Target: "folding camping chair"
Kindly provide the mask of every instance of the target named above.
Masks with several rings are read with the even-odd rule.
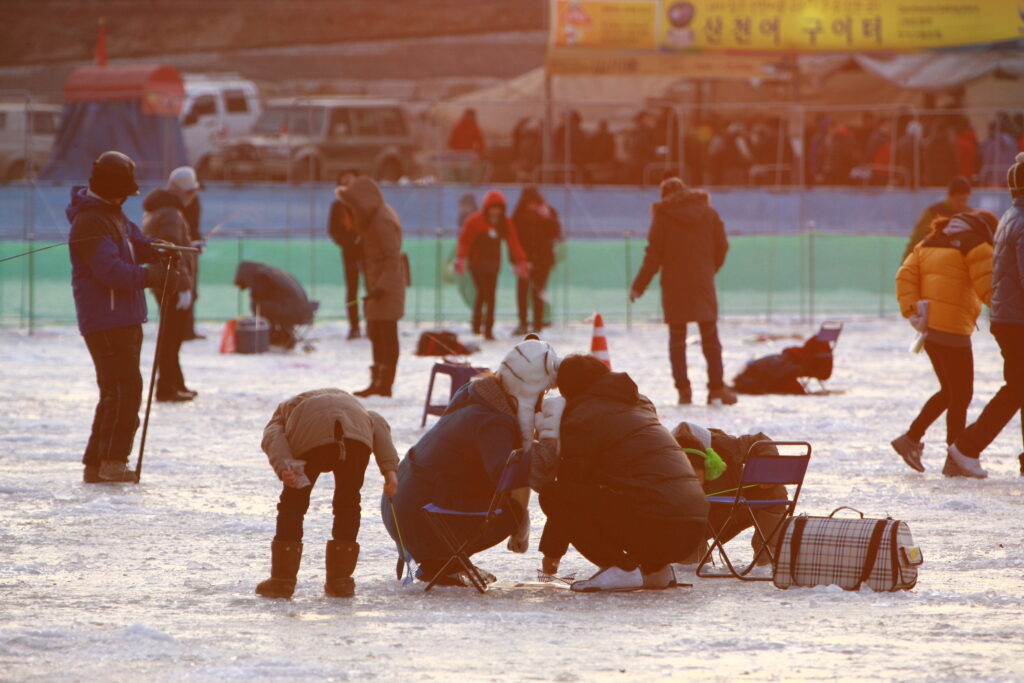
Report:
[[[451,399],[460,388],[475,376],[488,371],[487,367],[474,367],[467,364],[454,363],[446,358],[445,362],[435,363],[431,372],[421,423],[421,428],[425,426],[428,415],[440,416],[444,413]],[[450,387],[448,401],[444,403],[432,403],[432,394],[435,382],[435,378],[439,373],[450,377]]]
[[[717,531],[708,524],[712,541],[700,560],[695,575],[704,578],[727,578],[731,576],[741,580],[754,581],[768,581],[771,577],[752,577],[748,575],[756,565],[762,553],[766,553],[774,566],[777,560],[770,541],[796,507],[811,454],[811,445],[806,442],[759,441],[751,445],[741,464],[741,470],[738,487],[733,495],[706,497],[710,505],[730,505],[728,517]],[[753,522],[754,530],[764,541],[760,549],[756,551],[749,565],[740,571],[735,568],[726,551],[719,534],[728,528],[734,517],[742,513],[748,515]],[[746,489],[761,484],[781,484],[785,486],[796,486],[791,499],[751,500],[745,494]],[[775,526],[766,532],[757,521],[753,510],[785,505],[785,511]],[[711,555],[717,547],[729,573],[702,573],[702,569],[711,561]],[[778,447],[801,447],[801,454],[791,455],[764,452],[770,446]]]
[[[824,321],[818,332],[810,341],[818,342],[816,351],[804,360],[808,367],[812,368],[815,374],[798,378],[806,393],[827,393],[828,391],[824,384],[831,376],[832,372],[834,351],[843,328],[843,323],[839,321]],[[819,388],[817,392],[812,392],[809,387],[811,379],[817,380]]]
[[[487,584],[479,571],[469,560],[466,550],[478,541],[502,514],[515,515],[514,507],[510,504],[509,494],[519,472],[523,451],[517,449],[511,452],[503,467],[498,483],[487,510],[483,511],[462,511],[443,508],[432,503],[424,505],[422,509],[434,531],[449,549],[452,554],[427,585],[424,592],[430,591],[454,560],[458,562],[478,592],[485,593]],[[481,522],[475,532],[470,534],[461,542],[446,520],[450,518],[475,519]]]

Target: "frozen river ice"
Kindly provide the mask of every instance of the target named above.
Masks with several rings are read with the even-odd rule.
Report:
[[[1021,427],[1016,418],[982,458],[991,478],[983,481],[942,478],[944,427],[940,422],[929,432],[925,475],[909,470],[887,444],[902,431],[935,385],[926,357],[909,355],[910,326],[895,320],[847,321],[830,387],[843,393],[822,397],[743,397],[735,407],[676,406],[666,358],[666,329],[658,324],[608,330],[614,369],[629,372],[656,404],[667,427],[685,419],[737,432],[762,429],[777,439],[808,439],[815,449],[798,511],[822,515],[841,505],[906,520],[926,557],[916,590],[900,594],[846,593],[837,588],[776,590],[770,583],[699,580],[685,567],[693,588],[614,595],[579,595],[557,590],[496,589],[483,596],[467,589],[442,588],[425,595],[420,585],[402,587],[394,578],[395,551],[379,519],[380,478],[371,464],[365,487],[356,598],[333,601],[322,596],[324,542],[329,534],[331,478],[317,486],[306,524],[306,549],[294,600],[270,601],[254,596],[254,585],[267,576],[278,484],[259,447],[262,428],[278,401],[302,390],[331,385],[352,390],[366,385],[369,342],[345,342],[340,324],[320,326],[315,353],[222,356],[217,353],[219,331],[207,326],[208,340],[186,344],[182,356],[186,377],[201,396],[191,405],[155,405],[142,485],[83,485],[79,461],[96,395],[89,355],[74,328],[48,328],[33,336],[0,329],[0,680],[424,680],[877,679],[1024,680],[1024,479],[1016,473]],[[390,421],[400,453],[416,441],[431,359],[411,356],[419,329],[402,327],[403,354],[395,398],[367,401]],[[727,373],[732,377],[746,360],[792,342],[752,343],[757,334],[807,334],[810,326],[729,319],[721,325]],[[998,349],[985,330],[975,335],[976,385],[972,419],[1001,382]],[[512,555],[501,546],[477,557],[503,583],[535,577],[539,555]],[[581,323],[547,335],[561,354],[589,349],[589,327]],[[512,342],[487,342],[474,363],[494,366]],[[572,551],[562,568],[585,576],[593,569]],[[690,347],[694,386],[703,385],[699,345]],[[534,499],[533,549],[544,521]],[[146,368],[156,327],[147,325]]]

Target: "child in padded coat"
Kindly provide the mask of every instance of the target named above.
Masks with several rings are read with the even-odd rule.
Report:
[[[718,429],[711,429],[683,421],[673,431],[673,436],[684,451],[702,483],[705,495],[734,496],[740,484],[739,479],[743,459],[754,444],[772,439],[763,433],[734,436]],[[734,517],[727,528],[721,528],[728,521],[729,509],[717,504],[709,509],[709,524],[724,543],[754,524],[749,515],[743,514]],[[753,486],[742,494],[750,500],[787,500],[788,494],[783,484]],[[784,505],[756,509],[753,514],[759,526],[766,531],[776,529],[785,510]],[[756,533],[750,542],[755,553],[759,553],[764,544],[761,534]],[[700,561],[699,551],[689,557],[683,564],[695,564]],[[763,552],[758,558],[758,564],[770,564],[770,558]],[[763,445],[764,453],[778,454],[776,446]],[[770,541],[775,542],[772,534]]]
[[[905,433],[890,443],[910,468],[924,473],[922,439],[927,429],[942,413],[946,412],[946,446],[953,444],[965,427],[968,407],[973,395],[974,370],[971,337],[983,304],[990,303],[992,292],[993,227],[978,213],[959,213],[951,217],[936,219],[928,236],[913,249],[896,274],[896,292],[901,313],[917,330],[925,333],[924,349],[932,364],[941,388],[929,398]],[[948,476],[982,476],[978,460],[950,451],[942,472]],[[918,303],[927,302],[926,319],[919,319]]]
[[[309,505],[312,487],[321,473],[333,472],[335,478],[333,539],[327,543],[325,592],[331,597],[352,597],[355,585],[351,576],[358,558],[359,546],[356,540],[360,523],[360,491],[371,451],[385,480],[384,495],[390,498],[396,491],[398,457],[391,438],[390,427],[383,417],[365,409],[355,397],[339,389],[325,388],[302,393],[280,404],[264,431],[262,446],[275,472],[284,484],[278,507],[276,534],[272,543],[272,576],[258,585],[255,592],[266,597],[290,598],[294,590],[302,552],[303,520]]]

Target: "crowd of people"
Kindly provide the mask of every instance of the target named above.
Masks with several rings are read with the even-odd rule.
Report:
[[[677,584],[672,563],[691,562],[712,536],[731,537],[754,522],[723,530],[726,519],[709,515],[707,494],[734,483],[743,457],[764,435],[732,435],[685,422],[670,433],[632,378],[588,354],[563,357],[534,333],[512,348],[495,372],[482,373],[457,391],[440,420],[399,459],[386,418],[365,408],[356,397],[390,396],[398,359],[397,321],[402,317],[408,273],[401,251],[401,223],[372,179],[350,176],[339,181],[330,229],[344,250],[355,245],[366,286],[363,309],[373,350],[371,387],[358,393],[328,387],[302,393],[279,404],[263,432],[263,448],[282,487],[271,554],[271,576],[255,589],[266,597],[291,597],[302,555],[303,521],[318,475],[332,471],[335,480],[333,537],[327,543],[325,592],[334,598],[354,595],[363,476],[372,453],[383,478],[382,519],[404,562],[416,561],[416,578],[428,583],[465,586],[495,581],[491,574],[461,560],[452,563],[453,547],[461,547],[466,558],[507,540],[511,552],[529,551],[529,491],[536,491],[546,520],[539,546],[541,572],[554,576],[570,544],[597,567],[592,577],[570,584],[578,593],[666,588]],[[947,199],[926,209],[927,235],[915,234],[896,279],[900,310],[920,332],[940,386],[907,431],[891,443],[909,467],[923,473],[923,433],[945,411],[947,453],[944,476],[986,478],[979,456],[1024,404],[1024,153],[1020,153],[1006,172],[1013,205],[1001,218],[969,207],[970,183],[963,177],[950,182]],[[148,286],[159,300],[166,353],[157,355],[158,391],[172,400],[191,400],[176,358],[195,291],[195,262],[185,212],[199,189],[192,169],[178,169],[145,200],[144,233],[123,215],[123,202],[139,192],[131,158],[112,150],[95,160],[88,185],[73,187],[68,211],[73,291],[80,330],[93,361],[100,396],[83,460],[85,483],[137,482],[137,472],[129,468],[142,394],[140,356]],[[654,204],[646,256],[629,294],[635,300],[659,271],[669,337],[669,357],[681,405],[692,401],[685,356],[686,325],[697,321],[708,366],[708,402],[736,402],[723,382],[714,277],[729,248],[722,222],[703,192],[691,190],[680,178],[663,180],[660,200]],[[542,292],[558,221],[536,188],[527,188],[510,218],[502,194],[491,191],[478,211],[468,203],[456,263],[469,268],[482,292],[474,305],[474,324],[489,336],[493,318],[493,286],[504,240],[521,279]],[[965,426],[973,387],[972,333],[983,304],[991,305],[991,330],[1002,352],[1005,383],[973,425]],[[501,482],[509,496],[486,534],[472,534],[466,522],[488,505]],[[767,506],[756,523],[755,548],[770,547],[782,513]],[[425,508],[453,516],[448,538],[427,522]],[[768,489],[767,500],[784,500],[784,492]]]
[[[806,130],[800,131],[782,117],[754,114],[739,120],[711,114],[681,121],[678,112],[672,107],[656,107],[639,110],[628,127],[613,132],[606,119],[586,124],[578,110],[566,110],[553,128],[545,158],[543,120],[527,117],[519,120],[511,131],[509,149],[487,144],[474,110],[468,109],[454,127],[449,139],[449,149],[475,154],[490,162],[499,177],[520,182],[568,182],[586,184],[656,184],[668,173],[677,174],[692,186],[755,186],[762,185],[944,187],[956,176],[963,176],[976,186],[1005,187],[1005,170],[1018,152],[1024,150],[1024,113],[998,112],[983,131],[976,131],[969,116],[936,110],[923,114],[881,115],[867,111],[857,118],[848,112],[822,113],[808,121]]]

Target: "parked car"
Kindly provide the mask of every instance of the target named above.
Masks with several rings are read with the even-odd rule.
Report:
[[[47,162],[59,127],[61,106],[21,102],[0,103],[0,181],[9,182],[34,176]]]
[[[189,164],[196,168],[200,176],[208,175],[209,155],[220,141],[249,134],[262,111],[262,106],[257,88],[253,82],[231,74],[187,74],[183,74],[185,98],[181,111],[180,120]]]
[[[395,181],[412,171],[414,146],[405,111],[396,101],[355,97],[318,97],[271,101],[254,126],[251,135],[224,142],[210,160],[211,172],[227,179],[283,180],[291,182],[304,182],[335,178],[340,171],[350,169],[387,181]]]

